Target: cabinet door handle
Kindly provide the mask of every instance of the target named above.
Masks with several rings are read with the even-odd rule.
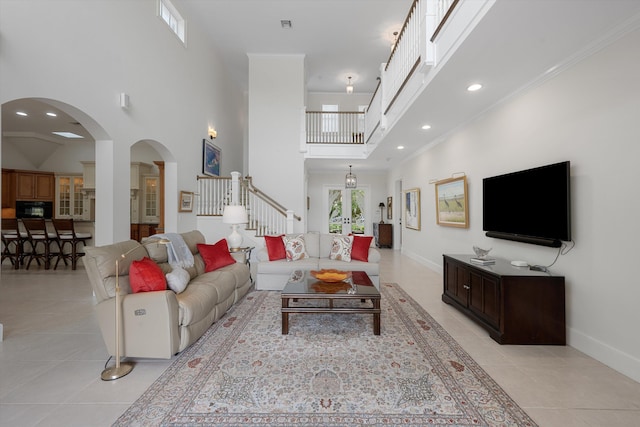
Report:
[[[464,286],[463,284],[463,288],[467,290],[470,290],[470,286],[465,284]]]

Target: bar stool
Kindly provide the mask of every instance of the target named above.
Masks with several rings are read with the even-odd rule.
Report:
[[[72,270],[76,270],[77,262],[78,258],[85,256],[84,252],[78,252],[78,244],[86,245],[86,241],[92,237],[90,233],[76,233],[74,225],[73,219],[53,219],[52,221],[56,232],[60,251],[54,267],[55,271],[61,258],[67,266],[67,259],[71,260]],[[70,245],[70,252],[65,253],[64,249],[68,245]]]
[[[29,269],[31,262],[35,259],[38,265],[40,265],[40,260],[43,260],[45,269],[49,269],[51,258],[58,255],[60,252],[52,253],[50,249],[51,244],[55,243],[60,248],[56,233],[48,233],[45,220],[42,218],[23,218],[22,221],[27,233],[27,241],[31,247],[31,252],[23,254],[28,258],[26,266],[27,271]],[[43,246],[42,252],[38,252],[38,246]]]
[[[22,260],[23,252],[23,237],[19,231],[18,220],[15,218],[2,218],[1,223],[1,239],[3,246],[1,262],[8,258],[15,269],[19,269]]]

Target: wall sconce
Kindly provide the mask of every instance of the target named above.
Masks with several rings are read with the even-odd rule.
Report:
[[[214,127],[209,127],[208,130],[208,134],[210,138],[211,139],[215,139],[217,136],[217,132]]]

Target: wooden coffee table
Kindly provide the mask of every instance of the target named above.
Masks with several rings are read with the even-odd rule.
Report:
[[[340,283],[325,283],[313,277],[309,271],[295,271],[282,291],[281,295],[282,301],[282,334],[289,334],[289,313],[330,313],[373,314],[373,331],[375,335],[380,335],[380,315],[381,311],[380,306],[381,295],[368,276],[364,271],[357,271],[351,272],[351,277]],[[299,300],[311,300],[321,299],[328,300],[330,306],[326,307],[291,306],[290,303]],[[334,307],[334,300],[350,300],[371,301],[371,306],[351,307]]]

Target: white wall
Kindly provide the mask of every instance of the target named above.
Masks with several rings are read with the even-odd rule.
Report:
[[[505,102],[449,136],[445,141],[393,170],[388,181],[389,186],[401,178],[404,188],[421,187],[422,231],[404,230],[403,252],[436,269],[442,268],[442,253],[470,253],[472,245],[493,249],[492,254],[509,259],[523,259],[532,264],[551,265],[557,253],[556,249],[486,238],[482,230],[482,178],[565,160],[571,160],[572,234],[576,244],[573,250],[558,260],[551,270],[566,277],[568,343],[640,382],[640,342],[636,329],[640,322],[640,288],[635,270],[640,223],[636,217],[640,204],[637,185],[640,180],[640,129],[638,122],[640,107],[640,30],[636,30],[608,47],[544,83]],[[466,172],[469,188],[470,228],[466,230],[437,226],[434,219],[435,203],[434,187],[427,182],[434,178],[443,179],[458,171]],[[544,194],[532,195],[544,203]]]
[[[196,191],[196,177],[202,170],[202,139],[206,137],[209,125],[218,130],[216,144],[222,148],[222,175],[228,175],[233,170],[242,170],[243,158],[242,95],[227,75],[215,51],[197,27],[188,24],[188,43],[186,49],[156,14],[156,0],[141,0],[133,2],[93,0],[90,7],[79,7],[75,0],[31,0],[27,1],[2,1],[0,49],[0,102],[29,97],[57,100],[74,111],[76,119],[95,133],[98,176],[107,188],[96,188],[97,217],[96,232],[98,245],[129,237],[128,209],[117,208],[128,203],[130,146],[141,140],[156,141],[166,148],[163,157],[167,163],[166,231],[186,231],[196,227],[196,213],[177,213],[178,190]],[[130,109],[120,109],[118,98],[121,91],[130,95]]]
[[[300,151],[300,143],[303,120],[304,104],[304,55],[249,55],[249,93],[248,108],[249,112],[248,143],[249,173],[253,178],[256,186],[279,203],[302,217],[306,216],[306,201],[303,155]],[[293,224],[295,231],[304,231],[304,220]]]

